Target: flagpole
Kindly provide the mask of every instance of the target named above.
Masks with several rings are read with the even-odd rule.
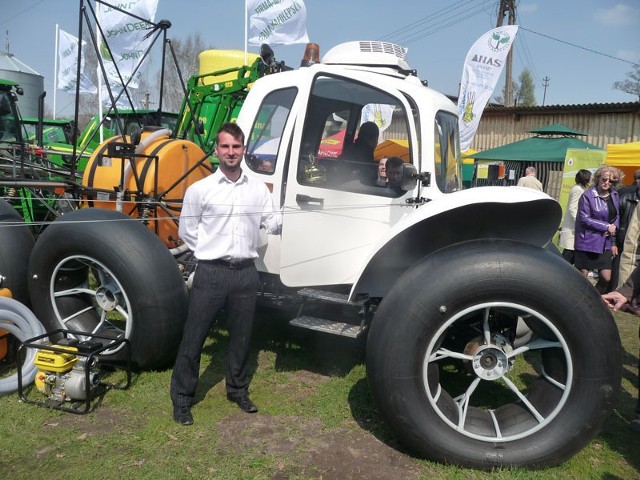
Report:
[[[102,96],[103,84],[103,80],[101,64],[102,64],[101,53],[98,53],[99,56],[96,68],[98,87],[97,85],[98,93],[98,113],[100,121],[99,126],[98,124],[99,140],[100,144],[102,144],[104,140],[103,123],[102,124],[103,116],[103,101]],[[95,27],[96,33],[96,37],[98,41],[98,45],[101,45],[104,40],[101,33],[101,27],[100,23],[101,19],[101,5],[96,5]]]
[[[248,61],[248,6],[247,1],[249,0],[245,0],[244,15],[244,64],[247,65]]]
[[[54,44],[54,81],[53,86],[54,84],[53,99],[53,119],[56,119],[56,98],[57,94],[58,78],[57,79],[58,73],[57,71],[58,67],[58,53],[59,31],[59,26],[56,22],[55,39]]]

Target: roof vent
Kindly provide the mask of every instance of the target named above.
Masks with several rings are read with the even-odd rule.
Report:
[[[382,66],[396,68],[402,70],[411,70],[406,60],[408,49],[392,43],[376,41],[355,41],[341,44],[329,50],[322,60],[324,64],[361,65],[372,66]]]

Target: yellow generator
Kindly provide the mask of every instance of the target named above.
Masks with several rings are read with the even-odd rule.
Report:
[[[87,349],[76,339],[66,338],[49,348],[44,347],[37,350],[34,361],[38,369],[34,382],[37,389],[51,400],[56,402],[77,401],[86,401],[100,384],[99,373],[90,370],[94,365],[88,365],[86,356],[78,355],[79,350]],[[88,348],[96,348],[93,342]]]

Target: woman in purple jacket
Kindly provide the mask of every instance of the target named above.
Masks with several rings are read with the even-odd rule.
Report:
[[[609,166],[603,166],[596,170],[593,176],[593,186],[586,190],[579,200],[577,218],[575,230],[575,265],[586,277],[591,270],[597,270],[599,275],[597,287],[602,293],[609,291],[609,283],[611,279],[612,258],[617,254],[617,248],[615,244],[615,236],[619,223],[619,198],[617,190],[613,187],[613,183],[618,176],[618,172]]]

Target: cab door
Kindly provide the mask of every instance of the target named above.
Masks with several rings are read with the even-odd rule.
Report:
[[[353,79],[324,72],[314,77],[304,111],[298,111],[289,154],[291,155],[284,194],[284,218],[281,241],[280,278],[288,286],[351,284],[379,239],[403,216],[409,212],[405,200],[414,194],[389,187],[374,181],[380,155],[373,151],[370,162],[352,162],[345,150],[345,145],[357,138],[358,127],[366,121],[375,120],[380,130],[378,144],[390,139],[402,140],[407,150],[400,153],[406,163],[417,157],[417,145],[414,122],[406,98],[393,88],[393,82],[381,77],[380,84],[374,87],[364,81],[372,77],[354,72]],[[340,140],[342,131],[342,144],[327,153],[326,139]],[[385,116],[376,117],[376,112],[388,112]]]

